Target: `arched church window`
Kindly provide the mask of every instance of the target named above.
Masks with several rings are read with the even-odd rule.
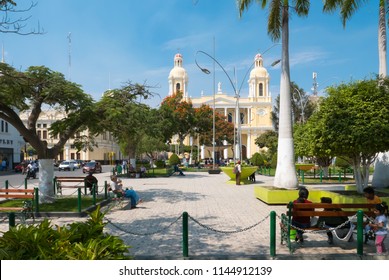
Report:
[[[263,96],[263,85],[261,82],[258,86],[258,88],[259,96]]]
[[[176,92],[180,91],[180,83],[177,83],[176,86]]]

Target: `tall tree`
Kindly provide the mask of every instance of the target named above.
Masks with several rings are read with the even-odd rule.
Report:
[[[387,52],[387,44],[386,29],[387,15],[389,12],[389,0],[379,0],[379,5],[378,9],[379,13],[378,22],[378,45],[379,67],[379,72],[380,77],[387,77],[387,64],[386,60]],[[367,0],[326,0],[323,10],[326,12],[332,12],[339,8],[340,10],[341,19],[344,27],[346,26],[346,23],[359,8],[363,4],[369,1]],[[389,151],[379,154],[376,160],[372,184],[376,187],[381,188],[389,186]]]
[[[320,103],[320,110],[307,122],[313,122],[307,126],[313,128],[305,132],[313,135],[308,137],[315,145],[316,151],[320,150],[330,155],[342,156],[348,158],[352,161],[357,188],[358,192],[362,193],[363,188],[367,186],[369,177],[369,167],[374,161],[378,152],[381,152],[389,149],[389,98],[387,98],[389,91],[389,79],[383,79],[372,80],[359,81],[328,88],[328,97]]]
[[[129,82],[119,89],[110,90],[105,93],[102,98],[97,104],[97,110],[101,116],[105,116],[99,121],[99,125],[97,132],[109,131],[118,141],[124,151],[132,161],[131,163],[134,164],[138,145],[145,134],[150,130],[151,117],[150,107],[140,102],[141,98],[148,98],[153,95],[150,91],[148,86],[140,84],[133,84]]]
[[[172,135],[177,135],[180,147],[180,151],[183,151],[183,142],[186,136],[192,133],[195,126],[195,111],[191,102],[192,101],[186,101],[182,99],[182,92],[179,92],[171,96],[167,96],[162,102],[160,108],[160,114],[165,131],[165,139],[167,140],[171,139]]]
[[[39,177],[40,182],[39,186],[41,194],[40,199],[41,202],[49,202],[54,200],[52,183],[53,175],[53,166],[52,162],[62,149],[70,137],[74,137],[77,133],[85,130],[97,117],[94,113],[94,103],[92,98],[88,95],[84,93],[80,86],[65,79],[63,74],[58,72],[53,71],[46,67],[42,66],[31,66],[24,72],[20,72],[4,63],[0,63],[0,71],[2,74],[0,77],[0,118],[6,121],[16,128],[20,134],[35,150],[39,159],[40,168]],[[48,108],[63,112],[65,116],[63,119],[55,121],[51,126],[49,131],[52,136],[58,136],[58,142],[50,147],[46,140],[40,138],[36,129],[38,120],[42,111]],[[28,118],[26,124],[21,120],[19,113],[27,114]]]
[[[299,16],[307,16],[310,5],[310,0],[255,0],[261,4],[262,9],[269,8],[268,25],[268,33],[273,41],[279,41],[281,37],[282,46],[281,67],[280,92],[280,104],[279,127],[277,162],[277,167],[274,182],[274,186],[290,189],[298,187],[298,180],[296,175],[293,138],[292,115],[291,101],[290,80],[289,51],[289,25],[290,9],[289,2],[293,2],[293,10]],[[255,1],[252,0],[237,0],[240,16],[245,9]]]

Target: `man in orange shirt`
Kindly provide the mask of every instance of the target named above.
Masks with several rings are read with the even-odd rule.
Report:
[[[377,204],[383,203],[382,202],[382,200],[376,195],[373,187],[365,187],[363,191],[364,195],[367,200],[368,203]]]

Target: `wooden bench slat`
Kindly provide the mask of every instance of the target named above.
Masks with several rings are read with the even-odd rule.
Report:
[[[374,204],[359,203],[349,204],[340,204],[322,203],[294,203],[293,206],[294,209],[307,209],[318,208],[322,209],[325,208],[329,209],[344,208],[358,208],[371,209],[376,208]]]
[[[33,193],[36,191],[33,189],[0,189],[0,193]]]
[[[6,195],[8,194],[0,194],[0,198],[7,198],[12,199],[10,198],[21,199],[32,199],[35,197],[32,195],[28,195],[30,194],[25,195],[21,194],[20,195],[10,194]]]
[[[321,210],[315,211],[309,211],[303,210],[305,211],[294,211],[292,212],[292,216],[305,217],[311,217],[315,216],[324,217],[338,217],[342,216],[343,217],[352,216],[356,214],[356,211],[319,211]],[[364,211],[365,214],[371,214],[374,212],[368,211],[366,212]]]
[[[20,211],[24,209],[23,207],[0,207],[0,211],[6,210],[9,211]]]

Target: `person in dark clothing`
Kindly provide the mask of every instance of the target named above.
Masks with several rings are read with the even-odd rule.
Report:
[[[296,236],[295,241],[298,242],[302,243],[304,241],[303,238],[303,230],[299,230],[302,229],[310,227],[311,224],[310,217],[292,217],[292,226],[294,226],[299,229],[297,229],[296,232]],[[309,195],[309,192],[305,187],[300,188],[298,195],[300,196],[292,203],[313,203],[307,199]],[[313,210],[311,209],[307,209],[307,211]]]
[[[89,188],[91,195],[92,193],[93,184],[95,187],[95,191],[97,195],[98,191],[98,181],[96,177],[94,175],[93,177],[93,172],[89,172],[87,176],[85,178],[85,185],[88,189]]]
[[[329,230],[327,231],[328,241],[326,241],[330,244],[333,244],[333,231],[339,239],[344,239],[351,242],[353,239],[352,235],[352,231],[350,223],[347,223],[348,219],[347,217],[341,216],[335,216],[331,217],[319,217],[318,221],[317,222],[317,226],[327,228],[337,228],[336,230]],[[332,203],[332,199],[329,197],[321,197],[321,203]],[[341,209],[331,209],[334,211],[341,211]],[[341,225],[344,224],[343,226],[338,228],[337,227]]]

